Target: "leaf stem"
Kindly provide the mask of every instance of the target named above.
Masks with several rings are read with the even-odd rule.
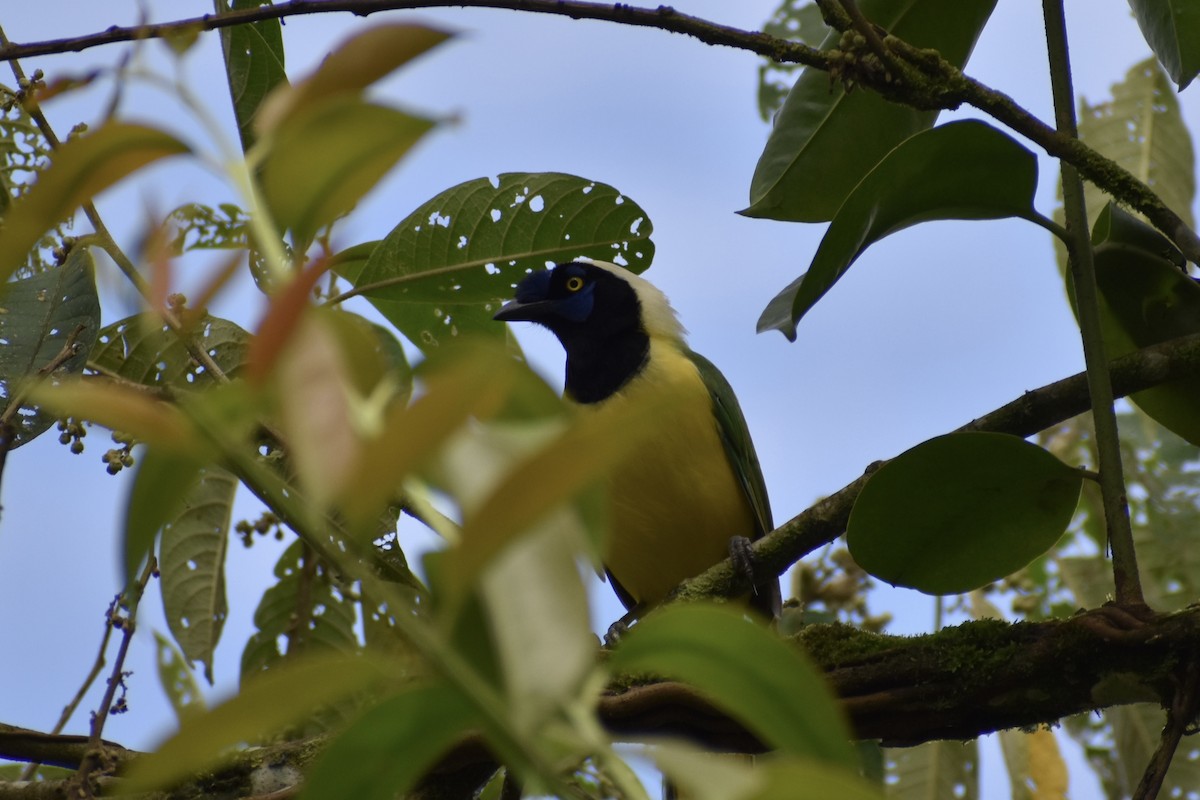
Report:
[[[1076,167],[1061,160],[1061,170],[1070,268],[1076,300],[1096,432],[1100,480],[1109,543],[1112,553],[1116,600],[1122,604],[1144,604],[1126,498],[1112,386],[1101,326],[1099,300],[1089,235],[1082,180]],[[1059,132],[1078,139],[1065,19],[1061,0],[1043,0],[1043,6],[1056,120]]]

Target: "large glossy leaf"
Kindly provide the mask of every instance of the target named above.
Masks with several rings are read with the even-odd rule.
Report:
[[[291,229],[297,242],[307,242],[320,227],[347,213],[433,125],[432,121],[394,109],[366,102],[356,96],[336,96],[295,111],[277,130],[262,166],[261,177],[263,196],[279,229]]]
[[[891,800],[941,800],[945,798],[976,800],[979,796],[978,753],[977,742],[933,741],[915,747],[890,749],[886,751],[889,778],[887,797]]]
[[[136,124],[111,121],[89,133],[67,141],[56,151],[50,165],[39,174],[38,179],[7,211],[0,234],[0,282],[5,281],[24,263],[28,254],[44,233],[72,213],[76,208],[116,182],[146,165],[167,156],[185,153],[189,148],[172,136],[158,129]]]
[[[847,544],[856,562],[876,578],[931,594],[958,594],[1010,575],[1049,549],[1066,530],[1078,501],[1082,478],[1080,473],[1037,446],[1011,435],[988,433],[955,433],[931,439],[893,459],[873,474],[852,509],[847,531]]]
[[[1145,39],[1180,90],[1185,89],[1200,70],[1200,11],[1191,0],[1130,0],[1130,4]]]
[[[170,387],[175,390],[211,386],[216,382],[204,367],[193,359],[180,337],[156,315],[147,313],[126,318],[103,328],[90,360],[93,368],[145,385]],[[228,377],[237,377],[244,363],[250,335],[236,323],[206,314],[194,325],[190,334],[192,341],[206,352]]]
[[[361,270],[353,261],[339,272],[409,339],[425,351],[466,332],[500,338],[505,329],[493,322],[492,316],[527,271],[583,256],[617,262],[639,273],[648,267],[653,257],[652,226],[646,212],[611,186],[560,173],[508,173],[492,179],[481,178],[455,186],[428,201],[394,228],[374,250]]]
[[[885,156],[854,189],[834,217],[807,272],[778,294],[768,305],[758,322],[759,332],[775,328],[794,341],[796,322],[824,295],[871,243],[919,222],[941,219],[993,219],[1007,217],[1039,218],[1032,204],[1037,182],[1037,163],[1034,154],[1005,134],[979,121],[954,122],[914,135]]]
[[[377,665],[360,656],[339,655],[308,658],[271,672],[246,685],[237,696],[205,713],[186,720],[177,732],[152,753],[139,757],[126,774],[128,792],[136,793],[164,787],[218,762],[229,754],[234,746],[247,742],[255,742],[312,714],[314,710],[360,691],[379,680],[381,673]]]
[[[850,743],[851,735],[841,711],[821,676],[799,651],[731,608],[700,604],[669,606],[641,621],[624,637],[608,663],[617,672],[647,673],[680,679],[696,687],[770,746],[786,754],[811,757],[854,769],[858,760]]]
[[[255,141],[255,119],[263,102],[272,89],[281,84],[286,84],[285,58],[280,19],[269,19],[247,24],[221,28],[221,37],[229,88],[243,150],[249,152]],[[270,0],[215,0],[218,12],[269,5]]]
[[[859,180],[890,150],[913,133],[932,127],[938,111],[922,111],[886,101],[870,91],[848,91],[822,71],[806,68],[790,92],[781,109],[750,183],[750,205],[742,214],[781,220],[810,222],[830,220]],[[918,47],[937,49],[951,64],[964,65],[995,5],[995,0],[862,0],[859,5],[865,16],[894,35]],[[840,34],[832,33],[823,44],[824,48],[836,48]]]
[[[361,800],[388,800],[406,795],[438,757],[458,738],[478,724],[477,714],[471,704],[455,687],[440,683],[429,683],[409,689],[378,704],[334,739],[306,777],[301,800],[340,800],[351,797]]]
[[[1093,232],[1096,281],[1103,300],[1102,309],[1106,352],[1109,358],[1115,358],[1141,348],[1200,331],[1200,286],[1181,269],[1182,258],[1169,242],[1149,226],[1111,204],[1103,212]],[[1200,379],[1186,378],[1133,394],[1130,398],[1141,410],[1164,426],[1193,444],[1200,444]]]
[[[75,247],[61,266],[0,287],[0,305],[5,309],[0,315],[0,413],[15,399],[19,399],[22,380],[31,378],[61,355],[68,355],[55,372],[59,374],[78,373],[82,370],[97,339],[100,315],[92,258],[86,247]],[[12,419],[15,430],[14,447],[27,443],[51,426],[55,417],[23,402]],[[73,356],[62,352],[70,340],[76,347]]]
[[[159,548],[160,585],[165,615],[171,632],[189,663],[200,660],[210,685],[213,681],[213,655],[222,631],[227,611],[224,572],[233,502],[238,483],[232,474],[218,467],[205,467],[182,497],[179,511],[164,525]]]

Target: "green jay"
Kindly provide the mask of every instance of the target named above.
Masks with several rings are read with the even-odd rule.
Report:
[[[532,321],[550,330],[560,341],[566,353],[565,398],[586,408],[654,402],[657,392],[673,392],[672,413],[663,417],[633,455],[612,472],[607,479],[610,529],[603,555],[604,567],[615,592],[632,617],[663,600],[676,585],[732,555],[748,566],[746,541],[759,538],[773,528],[764,479],[744,418],[729,383],[711,362],[687,348],[684,331],[665,295],[650,283],[617,265],[596,261],[577,261],[530,273],[516,286],[515,297],[494,315],[498,321]],[[755,586],[749,604],[771,619],[778,615],[780,606],[779,580],[774,575]]]

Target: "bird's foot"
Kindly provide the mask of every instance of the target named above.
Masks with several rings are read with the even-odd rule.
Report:
[[[610,625],[603,638],[604,647],[610,649],[616,646],[620,640],[628,631],[633,622],[638,619],[643,610],[643,606],[639,603],[627,611],[625,615]]]
[[[1140,634],[1158,615],[1145,603],[1135,604],[1119,604],[1115,602],[1109,602],[1100,607],[1089,610],[1075,617],[1074,621],[1099,636],[1110,641],[1133,640],[1138,639]]]
[[[736,574],[743,576],[751,586],[757,585],[756,557],[753,551],[752,542],[749,538],[742,536],[735,536],[729,540],[729,556]]]

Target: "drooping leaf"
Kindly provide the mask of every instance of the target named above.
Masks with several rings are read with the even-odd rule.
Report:
[[[452,34],[429,26],[401,23],[375,25],[352,36],[335,47],[312,74],[292,85],[281,84],[267,99],[256,121],[256,130],[261,134],[287,124],[293,115],[328,98],[345,94],[357,94],[396,69],[445,41]]]
[[[854,559],[863,569],[882,580],[931,594],[957,594],[977,588],[1015,572],[1049,549],[1065,531],[1078,501],[1082,476],[1046,451],[1015,436],[978,432],[949,434],[931,439],[901,454],[873,474],[853,507],[847,529],[847,544]]]
[[[189,663],[202,662],[207,681],[213,682],[213,655],[222,631],[227,611],[224,572],[233,502],[238,483],[232,473],[217,467],[204,467],[182,497],[178,513],[164,524],[159,550],[160,585],[165,615],[172,634]]]
[[[54,414],[65,417],[70,416],[96,423],[112,430],[127,433],[136,441],[159,446],[172,452],[199,454],[203,452],[194,430],[185,415],[173,405],[153,398],[139,390],[115,384],[70,379],[66,379],[54,385],[40,384],[30,389],[30,399]]]
[[[102,328],[89,363],[99,370],[145,385],[169,387],[175,390],[207,387],[214,384],[215,378],[192,358],[180,337],[156,315],[147,313],[127,318]],[[228,377],[237,378],[245,361],[250,335],[236,323],[206,314],[196,322],[190,335],[195,344],[206,352]]]
[[[886,155],[851,192],[831,223],[807,272],[782,291],[768,305],[757,323],[759,332],[775,328],[794,341],[796,322],[826,293],[870,244],[911,225],[938,219],[994,219],[1007,217],[1038,218],[1032,203],[1037,181],[1037,164],[1034,154],[1005,134],[984,123],[970,120],[947,124],[912,136]]]
[[[20,399],[22,381],[30,379],[61,356],[66,356],[54,372],[61,375],[81,372],[97,339],[100,315],[92,257],[86,247],[75,247],[62,266],[0,286],[0,305],[4,310],[0,315],[0,413],[15,400],[22,405],[12,418],[15,429],[14,447],[27,443],[50,427],[55,417]],[[63,351],[70,342],[74,342],[74,355]]]
[[[350,797],[366,800],[385,800],[406,795],[438,757],[460,737],[479,724],[477,712],[457,688],[443,683],[432,682],[408,689],[378,704],[333,740],[306,777],[301,800],[339,800]]]
[[[750,216],[790,221],[830,221],[854,186],[895,146],[913,134],[933,126],[938,111],[923,111],[888,101],[869,91],[848,91],[838,82],[831,87],[829,73],[806,68],[785,100],[751,180],[749,207],[740,213]],[[963,66],[995,5],[995,0],[861,0],[858,5],[868,19],[916,47],[937,49],[952,65]],[[833,31],[823,44],[824,49],[837,47],[840,34]],[[853,139],[855,147],[844,145]]]
[[[467,332],[497,338],[504,336],[504,327],[494,323],[492,316],[527,271],[581,256],[617,262],[640,274],[653,258],[652,226],[646,212],[611,186],[560,173],[507,173],[493,179],[480,178],[455,186],[428,201],[395,227],[373,251],[361,270],[355,263],[336,268],[355,288],[353,294],[363,294],[408,339],[425,351]]]
[[[154,631],[159,681],[165,692],[179,722],[205,710],[207,706],[203,694],[183,656],[169,640],[157,631]]]
[[[276,132],[262,166],[261,176],[263,196],[278,228],[292,230],[296,242],[307,242],[320,227],[347,213],[435,123],[398,110],[366,102],[355,96],[335,96],[295,112]]]
[[[977,800],[979,794],[978,755],[976,742],[934,741],[913,747],[889,749],[886,753],[889,763],[889,777],[887,797],[891,800],[931,800],[935,798],[954,798],[964,800]]]
[[[255,119],[263,102],[272,89],[287,81],[280,19],[269,19],[220,29],[229,88],[243,150],[248,153],[255,141]],[[271,0],[216,0],[217,12],[223,12],[272,4]]]
[[[161,158],[188,152],[187,146],[163,131],[143,125],[111,121],[86,134],[66,142],[56,150],[51,164],[39,173],[38,179],[7,211],[0,234],[0,281],[6,281],[24,262],[28,254],[44,233],[69,215],[79,206],[124,177]]]
[[[1100,215],[1093,233],[1094,255],[1097,285],[1102,298],[1101,316],[1105,334],[1105,350],[1109,358],[1115,358],[1141,348],[1200,331],[1200,286],[1181,269],[1182,257],[1167,240],[1147,225],[1111,204]],[[1200,444],[1200,378],[1185,378],[1133,394],[1130,399],[1146,414],[1193,444]]]
[[[1195,5],[1187,0],[1130,0],[1130,4],[1145,39],[1180,91],[1184,90],[1200,71],[1200,12]]]
[[[205,713],[186,720],[178,731],[152,753],[139,757],[125,775],[129,792],[136,793],[162,788],[219,762],[239,743],[259,741],[270,734],[307,717],[320,707],[357,693],[379,680],[382,674],[377,664],[361,656],[328,655],[305,659],[270,672],[245,685],[237,696]]]
[[[805,756],[854,769],[858,761],[850,742],[851,734],[840,709],[821,676],[795,646],[786,643],[732,609],[702,604],[671,605],[637,623],[614,651],[608,665],[616,672],[641,672],[681,679],[696,687],[770,746],[788,755]]]
[[[241,679],[244,684],[259,673],[276,669],[285,659],[292,661],[300,655],[316,652],[351,653],[358,649],[358,640],[354,630],[356,618],[355,604],[333,582],[328,566],[317,561],[301,541],[296,541],[282,554],[273,571],[278,582],[265,591],[255,612],[254,621],[257,630],[246,643],[241,660]]]

